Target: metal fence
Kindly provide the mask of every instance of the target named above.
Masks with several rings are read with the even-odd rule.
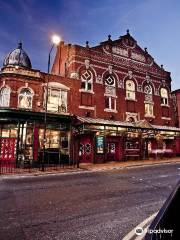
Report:
[[[167,200],[150,226],[148,231],[144,239],[147,240],[176,240],[180,239],[180,180],[176,187]]]
[[[0,174],[18,174],[38,172],[47,171],[45,172],[59,171],[67,169],[72,169],[77,168],[77,163],[74,161],[69,159],[69,157],[64,155],[59,156],[57,153],[53,154],[52,152],[46,152],[46,154],[44,162],[42,162],[42,157],[40,153],[39,158],[37,161],[33,161],[33,159],[27,158],[23,159],[18,159],[18,161],[16,161],[0,160]]]

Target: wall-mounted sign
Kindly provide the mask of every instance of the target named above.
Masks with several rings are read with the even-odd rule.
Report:
[[[96,145],[97,153],[104,153],[104,137],[102,136],[97,136],[96,139]]]

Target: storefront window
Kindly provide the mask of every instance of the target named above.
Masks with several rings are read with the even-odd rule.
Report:
[[[25,88],[21,89],[21,90],[19,94],[19,102],[18,106],[21,108],[27,108],[25,109],[32,108],[32,103],[33,95],[32,91],[28,88]]]
[[[3,87],[2,89],[1,87],[0,94],[0,107],[9,107],[10,99],[10,88],[8,87]]]
[[[48,97],[47,110],[50,111],[55,112],[59,112],[66,113],[67,111],[67,91],[59,89],[49,88],[48,93]]]

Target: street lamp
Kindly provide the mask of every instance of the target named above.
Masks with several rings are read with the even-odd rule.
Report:
[[[45,106],[44,119],[44,126],[43,143],[43,147],[42,164],[42,171],[44,171],[45,155],[45,151],[46,137],[47,121],[47,112],[48,96],[48,89],[49,79],[50,67],[51,53],[54,47],[54,46],[58,46],[61,40],[61,38],[57,35],[53,35],[51,39],[52,45],[51,49],[50,49],[48,57],[48,71],[47,82],[45,86],[46,88]]]

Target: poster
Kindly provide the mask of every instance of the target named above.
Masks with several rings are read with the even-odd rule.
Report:
[[[104,137],[102,136],[97,136],[96,139],[96,145],[97,153],[104,153]]]

